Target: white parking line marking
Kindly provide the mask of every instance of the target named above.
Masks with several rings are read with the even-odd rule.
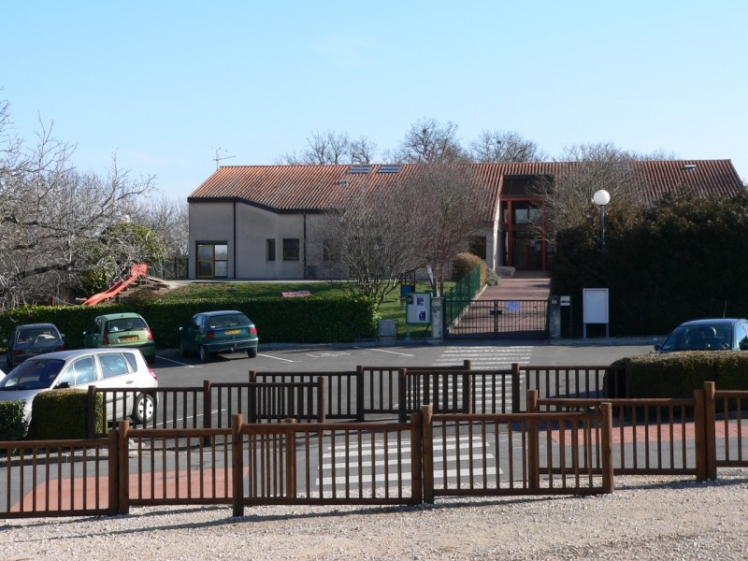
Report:
[[[411,357],[416,356],[413,354],[405,353],[393,351],[390,351],[382,349],[377,349],[373,348],[372,351],[385,353]]]
[[[171,362],[175,364],[189,368],[203,368],[203,365],[197,364],[199,365],[194,365],[178,361],[171,359],[165,357],[159,356],[159,360],[161,360]]]
[[[292,363],[296,361],[288,359],[283,358],[270,355],[262,353],[259,353],[258,356],[260,356],[273,359]]]

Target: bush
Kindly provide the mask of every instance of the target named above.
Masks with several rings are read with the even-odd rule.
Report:
[[[481,286],[486,284],[488,277],[488,270],[484,261],[480,257],[468,252],[464,252],[457,254],[453,260],[452,267],[453,280],[457,281],[471,272],[474,268],[479,267],[481,268],[481,275],[480,282]]]
[[[703,389],[705,381],[714,381],[718,390],[748,390],[748,353],[733,351],[690,351],[668,354],[652,354],[629,357],[616,361],[613,365],[624,365],[626,369],[625,380],[628,384],[629,396],[619,392],[619,396],[638,398],[671,398],[692,397],[694,390]],[[610,387],[606,380],[606,396]]]
[[[24,419],[24,403],[21,401],[5,401],[0,403],[0,441],[8,441],[21,440],[25,437],[27,430],[27,425]]]
[[[612,210],[606,221],[606,249],[604,260],[601,254],[599,222],[592,221],[580,226],[559,231],[556,237],[552,274],[552,294],[571,295],[575,329],[581,335],[583,307],[581,301],[584,288],[610,288],[610,333],[614,336],[664,335],[684,321],[703,317],[748,317],[748,261],[744,257],[748,251],[748,193],[732,199],[692,199],[664,200],[633,217]]]
[[[88,402],[87,391],[78,389],[57,389],[37,394],[32,403],[32,413],[28,438],[37,440],[82,439],[87,438]],[[97,433],[103,433],[105,421],[103,407],[103,396],[99,394],[97,399],[95,427]]]

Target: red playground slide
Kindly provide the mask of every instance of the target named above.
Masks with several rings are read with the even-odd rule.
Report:
[[[143,263],[133,264],[131,268],[130,274],[125,280],[120,280],[115,283],[105,291],[94,295],[90,297],[81,304],[84,306],[88,306],[95,305],[103,301],[111,299],[140,277],[143,276],[143,277],[147,276],[147,265]]]

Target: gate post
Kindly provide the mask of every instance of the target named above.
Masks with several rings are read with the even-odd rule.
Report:
[[[560,303],[560,299],[558,296],[552,295],[548,301],[547,320],[547,324],[549,339],[559,339],[561,335],[561,322]]]
[[[444,301],[444,297],[434,297],[431,302],[432,308],[431,312],[432,326],[432,339],[435,341],[442,341],[444,332],[443,305]]]

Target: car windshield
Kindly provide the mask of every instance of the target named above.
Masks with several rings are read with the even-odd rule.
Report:
[[[0,390],[43,389],[49,388],[65,364],[64,360],[56,359],[44,359],[42,360],[28,360],[22,363],[5,376],[0,382]]]
[[[110,320],[107,325],[107,330],[109,333],[126,331],[141,330],[146,329],[145,321],[141,318],[124,318],[120,319]]]
[[[245,326],[251,323],[249,319],[243,314],[225,314],[227,315],[213,316],[208,318],[208,323],[210,328],[226,328],[236,326]]]
[[[53,328],[34,328],[32,329],[22,329],[18,331],[16,339],[16,346],[20,348],[27,347],[45,345],[55,345],[59,343],[60,339],[58,333]]]
[[[663,344],[661,348],[664,351],[699,350],[728,350],[732,348],[732,331],[729,325],[709,325],[702,324],[696,325],[680,326],[676,328]]]

